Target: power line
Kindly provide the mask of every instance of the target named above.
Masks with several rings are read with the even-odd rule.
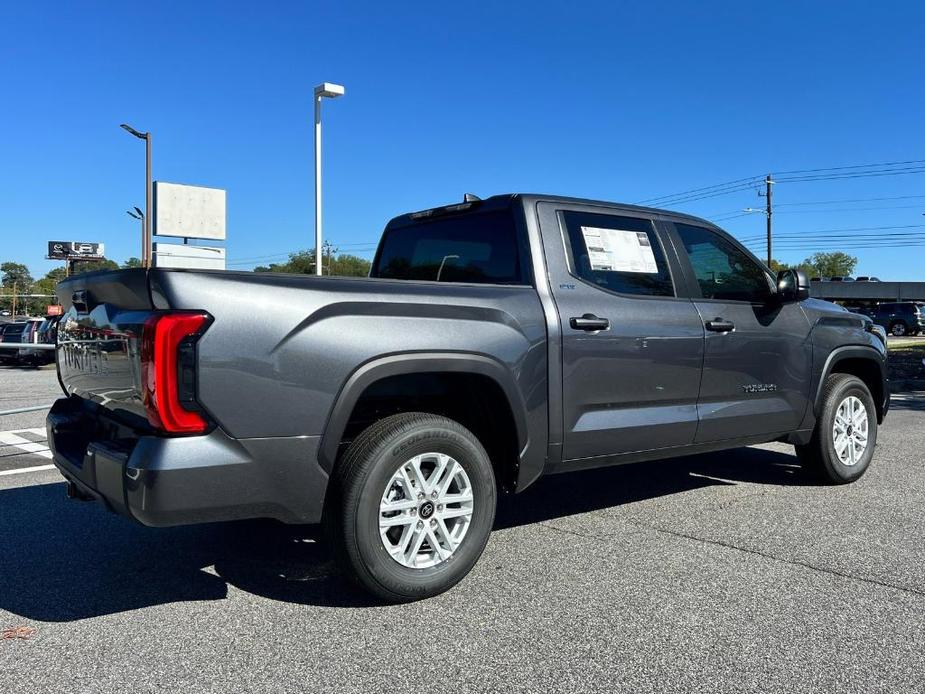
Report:
[[[288,258],[292,253],[305,252],[312,252],[312,248],[306,251],[294,251],[280,252],[266,255],[237,258],[226,264],[235,265],[246,264],[253,261],[281,259]],[[338,249],[349,248],[359,252],[369,250],[373,250],[378,247],[378,241],[376,242],[369,242],[350,244],[338,244]]]
[[[880,197],[864,198],[842,199],[833,200],[812,201],[785,203],[778,203],[777,207],[790,206],[798,206],[828,204],[838,204],[860,202],[871,202],[895,200],[914,199],[918,199],[925,198],[925,195],[905,195],[901,196]]]
[[[784,182],[801,182],[814,181],[837,180],[901,175],[925,173],[925,166],[919,166],[900,169],[890,169],[876,170],[864,172],[833,174],[829,175],[815,175],[788,177],[783,177],[778,180]]]
[[[888,162],[883,162],[871,164],[841,166],[837,167],[832,167],[784,171],[777,172],[778,175],[801,174],[820,172],[845,170],[848,169],[857,169],[878,167],[895,166],[914,164],[925,164],[925,160],[906,160],[908,161]]]
[[[752,176],[720,184],[698,188],[667,195],[660,196],[639,201],[634,204],[644,204],[655,203],[680,197],[685,197],[689,195],[715,192],[718,188],[737,187],[747,184],[746,187],[750,187],[754,182],[760,182],[760,176]]]
[[[925,227],[925,224],[914,224],[910,225],[900,225],[878,226],[843,228],[813,230],[800,232],[800,236],[808,236],[814,234],[822,234],[838,232],[871,231],[917,228]]]
[[[917,204],[915,205],[895,205],[851,208],[837,208],[794,210],[777,210],[775,205],[775,214],[809,214],[828,213],[870,211],[877,211],[899,209],[921,209],[922,205]],[[749,210],[749,212],[743,211],[736,213],[730,211],[725,213],[720,213],[717,215],[704,215],[704,217],[715,222],[722,221],[727,221],[756,213]]]
[[[795,251],[817,251],[825,249],[833,250],[865,250],[919,247],[925,246],[925,240],[902,243],[881,243],[855,244],[845,244],[837,242],[824,242],[805,245],[797,245],[778,247],[778,251],[782,252]],[[763,248],[759,241],[758,245],[752,244],[744,244],[757,255]]]
[[[925,234],[925,232],[921,231],[906,232],[904,231],[886,231],[882,233],[856,233],[852,232],[816,233],[809,232],[805,233],[789,232],[774,236],[784,239],[793,238],[803,239],[824,238],[855,238],[863,236],[870,236],[876,238],[884,238],[894,236],[903,236]],[[764,238],[761,234],[749,234],[742,237],[757,240]]]
[[[779,243],[783,246],[799,244],[805,244],[809,245],[826,243],[827,244],[880,243],[889,243],[898,244],[913,243],[925,240],[925,235],[920,234],[898,237],[889,237],[885,238],[872,236],[820,238],[807,240],[802,240],[798,238],[781,239]],[[739,240],[746,245],[760,244],[762,239],[756,238]]]
[[[783,171],[777,173],[775,181],[788,182],[802,182],[824,180],[832,180],[925,173],[925,160],[908,160],[902,161]],[[697,188],[643,200],[636,204],[681,204],[716,197],[746,190],[761,182],[761,176],[752,176],[710,186]]]
[[[694,195],[683,198],[661,201],[657,202],[658,206],[676,205],[685,204],[691,202],[718,197],[738,192],[755,189],[763,180],[757,177],[749,183],[736,187],[709,193]]]
[[[868,236],[853,238],[824,238],[807,240],[796,238],[785,239],[780,241],[780,245],[789,247],[800,246],[831,245],[882,245],[897,246],[912,245],[925,241],[925,233],[914,236],[881,238]],[[764,239],[758,238],[752,239],[739,239],[742,244],[749,246],[756,246],[761,244]]]

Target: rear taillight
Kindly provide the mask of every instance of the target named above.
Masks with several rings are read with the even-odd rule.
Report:
[[[199,312],[170,312],[152,315],[144,324],[141,349],[143,396],[147,417],[152,426],[166,433],[177,434],[195,434],[204,432],[210,427],[196,400],[196,342],[211,322],[211,318],[206,314]]]

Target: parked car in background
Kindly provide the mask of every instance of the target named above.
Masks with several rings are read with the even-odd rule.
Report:
[[[44,345],[54,345],[56,341],[58,320],[61,316],[48,316],[40,322],[36,319],[37,326],[33,335],[33,342]],[[55,357],[54,350],[37,348],[30,350],[22,350],[27,353],[23,356],[29,363],[36,366],[54,363]]]
[[[60,316],[47,316],[42,322],[38,328],[39,342],[45,344],[55,344],[57,333],[57,327]]]
[[[862,312],[868,316],[877,324],[882,326],[891,334],[895,336],[915,335],[925,332],[925,308],[920,304],[913,302],[896,302],[892,303],[884,303],[867,309]]]
[[[817,282],[822,281],[820,277],[813,277],[809,280],[812,282]]]
[[[856,278],[856,282],[878,282],[882,281],[879,278],[875,277],[864,276],[860,276]]]
[[[44,323],[43,319],[30,319],[23,321],[11,322],[0,326],[0,343],[30,343],[34,344],[39,342],[39,328]],[[38,366],[47,363],[51,363],[54,359],[54,354],[52,350],[46,350],[23,348],[6,348],[0,347],[0,364]]]

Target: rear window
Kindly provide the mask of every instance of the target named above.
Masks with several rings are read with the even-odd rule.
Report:
[[[26,325],[9,325],[3,326],[1,334],[6,338],[18,337],[22,335],[23,331]]]
[[[384,234],[371,275],[380,278],[450,282],[508,284],[524,284],[516,230],[511,210],[503,210],[442,217],[389,229]]]

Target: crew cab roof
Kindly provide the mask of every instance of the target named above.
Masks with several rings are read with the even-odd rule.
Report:
[[[681,221],[712,228],[718,228],[714,223],[696,216],[680,212],[625,203],[557,195],[530,193],[509,193],[495,195],[479,201],[469,202],[457,202],[396,216],[387,223],[386,228],[406,225],[430,216],[435,213],[451,210],[455,213],[461,213],[470,208],[482,210],[501,209],[517,204],[528,207],[540,202],[546,202],[573,205],[587,205],[630,214],[653,216],[668,220]]]

